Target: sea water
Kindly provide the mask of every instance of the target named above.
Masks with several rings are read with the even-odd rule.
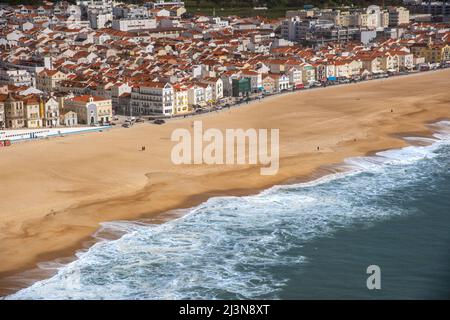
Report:
[[[434,138],[408,138],[413,145],[397,150],[380,152],[373,156],[347,159],[343,165],[348,170],[344,173],[329,175],[313,182],[274,187],[253,196],[212,198],[178,218],[162,224],[155,224],[120,221],[103,224],[102,230],[122,235],[118,240],[101,240],[87,250],[77,254],[77,260],[59,267],[54,277],[40,281],[6,298],[14,299],[256,299],[361,298],[365,299],[388,298],[397,299],[450,298],[450,122],[441,121],[433,126],[437,133]],[[367,269],[371,265],[380,266],[381,290],[369,290],[366,285]]]

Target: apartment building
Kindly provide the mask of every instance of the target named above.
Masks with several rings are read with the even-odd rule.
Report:
[[[221,78],[205,78],[201,80],[203,81],[201,82],[208,84],[212,87],[212,99],[215,103],[216,102],[223,98],[224,94],[223,81]]]
[[[378,5],[372,5],[367,7],[365,11],[360,12],[356,12],[355,15],[354,26],[362,27],[366,27],[370,29],[377,29],[381,30],[389,26],[389,14],[387,10],[382,10]]]
[[[174,86],[173,84],[174,92],[174,114],[181,114],[186,113],[190,111],[188,100],[188,90],[187,86],[179,84],[175,84]]]
[[[188,87],[188,102],[189,106],[193,107],[200,106],[205,106],[207,102],[206,103],[205,94],[205,88],[197,84],[193,84]]]
[[[60,107],[59,103],[55,98],[51,97],[49,98],[41,101],[41,109],[42,119],[43,125],[46,127],[52,127],[59,126],[60,124]]]
[[[11,70],[4,69],[0,69],[0,84],[8,84],[18,86],[32,86],[33,84],[32,78],[30,73],[26,70],[16,69],[17,70],[9,69]]]
[[[131,100],[130,104],[134,114],[145,115],[154,115],[171,116],[174,112],[174,90],[172,85],[168,82],[149,81],[140,84],[138,87],[134,87],[131,92]]]
[[[135,31],[149,29],[153,29],[157,27],[157,24],[155,19],[145,18],[136,19],[138,18],[129,18],[127,19],[114,19],[112,22],[112,28],[116,30],[125,31]]]
[[[439,63],[443,62],[450,61],[450,45],[446,44],[439,43],[435,44],[435,43],[430,42],[428,43],[423,43],[413,44],[410,49],[412,53],[416,56],[424,57],[426,63]]]
[[[393,26],[404,25],[408,24],[410,19],[409,10],[403,7],[390,7],[388,8],[389,16],[389,26]]]
[[[42,127],[42,121],[40,113],[40,103],[38,98],[34,97],[31,97],[24,99],[23,103],[25,127],[30,128],[38,128]]]
[[[11,94],[8,95],[4,102],[5,122],[7,128],[16,129],[25,127],[24,112],[24,106],[22,100],[15,97]]]
[[[64,80],[67,80],[67,75],[61,71],[44,69],[44,70],[37,74],[36,81],[36,87],[40,90],[47,92],[51,92],[55,91],[58,87],[59,83]]]

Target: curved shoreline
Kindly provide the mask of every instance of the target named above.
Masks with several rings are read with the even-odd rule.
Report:
[[[73,199],[78,205],[70,205],[64,209],[34,214],[32,218],[19,221],[8,237],[0,238],[0,258],[8,257],[8,248],[21,243],[25,246],[29,243],[48,244],[62,247],[53,251],[43,244],[40,256],[36,252],[40,246],[29,248],[35,256],[29,256],[20,263],[10,263],[9,268],[0,265],[0,295],[7,293],[5,280],[7,276],[32,268],[38,261],[48,261],[63,256],[70,256],[86,242],[98,228],[98,221],[133,220],[150,217],[166,221],[165,212],[177,208],[190,208],[214,196],[225,195],[244,195],[253,194],[277,184],[291,183],[295,180],[313,180],[326,173],[323,168],[333,164],[340,164],[345,158],[369,154],[382,149],[394,149],[406,146],[407,142],[398,136],[413,135],[431,136],[432,132],[425,124],[450,116],[450,94],[444,90],[450,83],[449,69],[418,75],[365,82],[346,86],[328,87],[323,89],[297,92],[307,101],[294,101],[297,93],[277,96],[239,108],[200,116],[210,127],[244,127],[248,125],[261,128],[276,124],[285,130],[285,143],[280,139],[283,150],[281,154],[280,174],[269,179],[259,176],[259,167],[207,168],[172,168],[167,162],[162,165],[156,162],[170,150],[170,142],[164,143],[170,130],[179,126],[189,127],[191,119],[174,119],[161,128],[143,125],[135,128],[106,132],[101,136],[92,137],[94,148],[87,151],[82,148],[89,135],[36,142],[9,149],[6,159],[0,158],[1,166],[23,161],[17,158],[33,155],[40,146],[45,150],[48,145],[52,156],[72,146],[79,147],[75,159],[88,160],[106,156],[104,160],[99,161],[108,168],[107,172],[127,169],[118,162],[111,166],[108,156],[118,156],[119,160],[127,160],[140,166],[136,171],[119,179],[115,183],[123,183],[128,194],[115,187],[90,197],[84,197],[79,185],[90,181],[52,168],[44,170],[43,177],[53,174],[51,184],[47,186],[52,193],[71,199],[67,194],[77,190],[81,194]],[[121,138],[120,142],[141,141],[143,135],[156,131],[156,136],[150,144],[158,143],[165,146],[155,149],[155,159],[146,159],[151,162],[150,169],[156,167],[160,170],[140,170],[147,167],[149,163],[142,163],[133,147],[111,154],[104,144]],[[316,100],[327,90],[335,93],[337,102],[333,110]],[[386,106],[375,105],[371,107],[373,95],[382,95],[381,103],[395,103],[395,113],[390,118]],[[391,91],[411,89],[418,85],[423,94],[413,95]],[[108,178],[99,183],[90,185],[84,192],[113,183]],[[366,116],[354,100],[368,103]],[[286,116],[281,116],[272,108],[279,108],[277,102],[286,104],[278,110],[288,111]],[[300,120],[309,117],[306,125],[301,129],[293,120]],[[367,88],[363,93],[372,94],[368,98],[360,97],[358,89],[362,86]],[[62,166],[72,163],[74,158],[65,156]],[[1,174],[0,178],[7,183],[16,179]],[[312,151],[319,140],[322,152]],[[63,183],[61,195],[61,179],[70,179],[70,184]],[[45,239],[62,235],[52,243]],[[299,136],[307,138],[301,143],[296,142]],[[180,192],[179,187],[184,184],[188,190]],[[12,201],[8,208],[14,213],[14,206]],[[156,197],[169,197],[160,202]],[[89,177],[90,170],[81,174]],[[385,83],[392,84],[392,88],[386,88]],[[129,157],[121,158],[121,151]],[[343,136],[337,139],[330,134]],[[36,187],[38,180],[30,184]],[[2,230],[10,231],[1,224]],[[311,109],[297,111],[302,107]],[[303,152],[297,152],[300,145]],[[133,179],[139,176],[137,184]],[[12,187],[9,192],[18,191]],[[99,214],[107,209],[109,213]],[[254,110],[262,105],[262,110]],[[11,155],[16,150],[19,155]],[[306,165],[298,169],[300,163]],[[426,106],[426,99],[431,102]],[[0,216],[2,223],[5,216]],[[418,80],[418,84],[410,79]]]

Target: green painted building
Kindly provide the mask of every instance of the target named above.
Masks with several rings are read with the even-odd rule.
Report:
[[[237,79],[233,79],[232,82],[232,93],[233,97],[242,97],[247,96],[250,94],[251,90],[251,79],[246,77],[242,77],[244,78]]]

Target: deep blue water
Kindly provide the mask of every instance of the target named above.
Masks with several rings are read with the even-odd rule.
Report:
[[[411,139],[417,145],[398,150],[381,152],[374,156],[348,159],[344,165],[350,172],[328,176],[312,183],[274,187],[255,196],[214,198],[191,210],[182,217],[160,225],[126,222],[104,223],[104,230],[123,233],[122,237],[113,241],[101,241],[85,252],[80,252],[77,260],[60,268],[54,277],[38,282],[7,298],[16,299],[93,299],[97,298],[120,299],[258,299],[361,298],[366,299],[387,298],[391,299],[450,298],[450,167],[449,122],[441,122],[437,128],[441,133],[436,135],[436,139]],[[381,269],[381,290],[368,290],[366,286],[366,267],[377,264]]]

